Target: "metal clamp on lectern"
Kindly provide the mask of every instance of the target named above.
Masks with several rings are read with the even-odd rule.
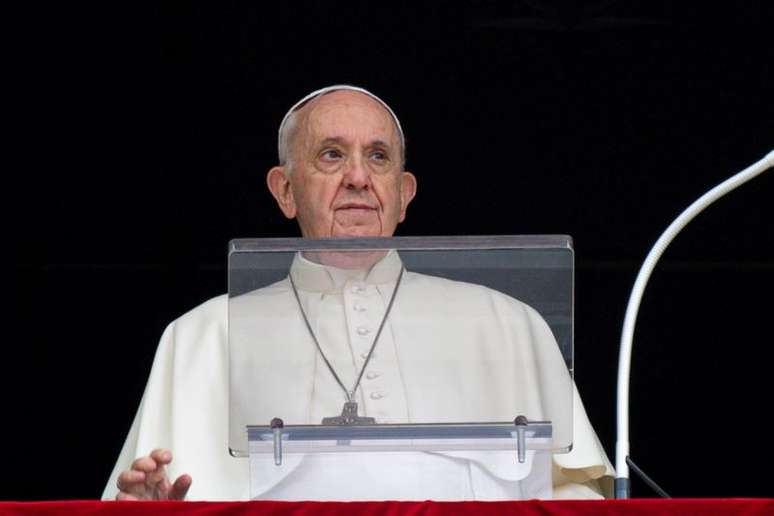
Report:
[[[271,421],[270,426],[272,430],[273,438],[274,459],[275,465],[279,466],[282,462],[282,430],[284,426],[283,420],[279,418],[273,418]]]
[[[524,415],[520,415],[515,418],[514,423],[516,427],[517,454],[519,463],[524,463],[526,459],[526,428],[529,423],[528,419]]]

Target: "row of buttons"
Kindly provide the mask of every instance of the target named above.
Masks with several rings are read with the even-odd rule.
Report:
[[[384,398],[388,395],[385,391],[377,390],[369,393],[368,397],[372,400],[376,401]],[[355,331],[359,336],[364,337],[371,333],[371,330],[365,326],[358,326]],[[377,371],[369,371],[365,374],[365,378],[369,380],[373,380],[382,376],[382,373]],[[367,289],[361,285],[353,285],[350,291],[355,294],[363,294]],[[354,311],[362,313],[366,312],[367,308],[359,302],[355,302],[352,307]],[[360,355],[363,360],[368,359],[368,352],[364,352]],[[372,355],[372,360],[376,358],[375,355]]]

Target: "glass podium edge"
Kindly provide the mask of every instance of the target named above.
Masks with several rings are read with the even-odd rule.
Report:
[[[571,236],[559,234],[555,235],[504,235],[482,236],[438,236],[420,237],[416,236],[394,237],[377,237],[330,239],[284,238],[243,238],[229,240],[229,254],[242,252],[261,251],[291,252],[308,250],[363,249],[429,250],[482,249],[508,249],[527,248],[566,249],[574,253],[573,240]]]

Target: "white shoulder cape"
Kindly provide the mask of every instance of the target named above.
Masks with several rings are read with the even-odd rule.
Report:
[[[207,301],[170,324],[162,335],[147,385],[138,410],[128,435],[103,494],[103,499],[113,499],[117,493],[116,482],[119,473],[130,468],[135,458],[147,455],[155,448],[169,448],[175,456],[168,472],[172,479],[184,473],[192,474],[193,482],[187,498],[194,500],[246,500],[250,498],[248,460],[230,457],[228,449],[228,366],[229,362],[227,340],[228,298],[224,295]],[[554,498],[597,498],[610,493],[613,469],[589,421],[576,389],[573,401],[574,444],[571,453],[554,455]],[[507,476],[507,465],[495,462],[485,465],[493,475]]]

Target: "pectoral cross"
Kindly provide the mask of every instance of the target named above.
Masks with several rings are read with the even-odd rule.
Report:
[[[352,425],[364,425],[375,424],[375,418],[371,417],[362,417],[358,416],[358,406],[357,402],[352,401],[348,401],[344,403],[342,412],[340,416],[326,417],[322,419],[322,424],[325,425],[341,426]]]

